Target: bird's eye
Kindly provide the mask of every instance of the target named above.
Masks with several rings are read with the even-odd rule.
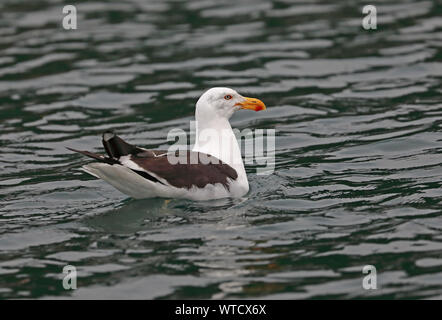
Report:
[[[229,100],[233,98],[232,97],[231,95],[225,95],[224,98],[225,100]]]

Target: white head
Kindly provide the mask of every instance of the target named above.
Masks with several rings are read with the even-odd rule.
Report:
[[[232,116],[235,111],[241,109],[250,109],[256,111],[266,110],[264,103],[261,100],[253,98],[244,97],[232,89],[223,87],[216,87],[208,90],[198,99],[196,106],[196,121],[208,121],[221,118],[228,119]]]

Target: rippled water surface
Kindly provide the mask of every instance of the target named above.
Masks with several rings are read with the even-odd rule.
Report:
[[[150,1],[76,1],[79,29],[67,31],[61,27],[63,5],[73,2],[52,0],[32,1],[3,0],[0,7],[0,298],[293,298],[442,298],[442,137],[442,7],[439,1],[375,1],[378,11],[378,30],[364,31],[361,26],[363,2],[350,1]],[[270,176],[255,175],[256,165],[247,165],[251,190],[243,199],[202,202],[157,199],[134,201],[104,183],[78,170],[88,159],[67,151],[64,146],[101,152],[100,134],[110,128],[131,142],[150,148],[167,147],[167,132],[176,127],[188,130],[197,97],[207,88],[215,86],[230,86],[245,95],[261,98],[268,106],[267,112],[238,112],[232,119],[233,127],[276,129],[276,169]],[[78,290],[67,291],[62,288],[62,268],[69,263],[78,270]],[[362,266],[375,265],[378,273],[378,290],[367,291],[362,288]]]

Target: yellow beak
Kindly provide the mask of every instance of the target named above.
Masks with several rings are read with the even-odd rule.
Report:
[[[241,107],[240,109],[248,109],[256,111],[259,111],[266,110],[266,106],[265,105],[261,100],[254,98],[244,97],[245,99],[243,102],[235,104],[238,105],[242,106]]]

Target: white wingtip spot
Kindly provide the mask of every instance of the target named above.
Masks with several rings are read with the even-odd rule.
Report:
[[[109,132],[107,132],[103,134],[103,140],[107,142],[108,141],[114,137],[115,135],[116,134]]]
[[[85,165],[81,167],[82,170],[87,173],[97,178],[101,178],[100,177],[96,168],[94,168],[92,164],[88,164],[90,165]]]

